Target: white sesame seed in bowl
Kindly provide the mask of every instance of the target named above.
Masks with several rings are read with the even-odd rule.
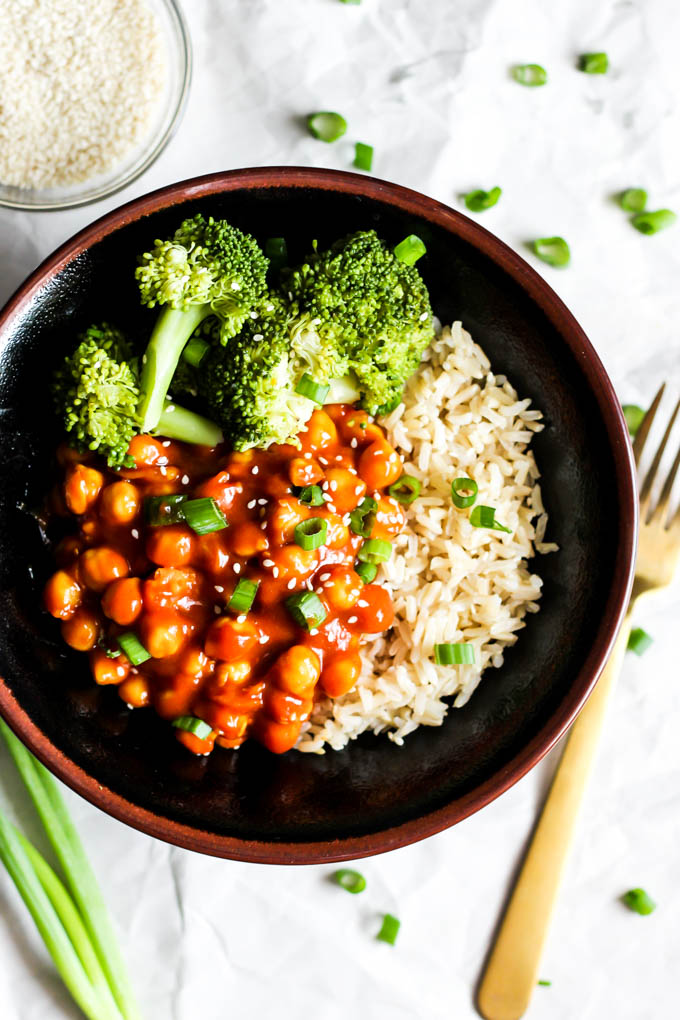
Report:
[[[183,113],[191,79],[191,46],[186,22],[175,0],[84,0],[33,0],[29,7],[23,4],[2,5],[0,44],[0,205],[27,210],[62,209],[87,204],[119,191],[136,179],[153,163],[176,130]]]

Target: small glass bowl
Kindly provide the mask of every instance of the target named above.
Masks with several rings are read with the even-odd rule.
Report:
[[[166,45],[167,73],[166,86],[152,127],[143,141],[110,170],[97,176],[70,186],[39,189],[22,188],[0,184],[0,206],[31,211],[61,210],[94,202],[122,190],[148,169],[164,149],[180,123],[186,103],[191,82],[192,58],[190,35],[183,15],[175,0],[146,0],[157,17]]]

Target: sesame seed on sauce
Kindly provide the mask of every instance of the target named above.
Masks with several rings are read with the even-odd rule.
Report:
[[[266,506],[268,502],[269,501],[265,498],[261,498],[257,500],[257,503],[261,506]]]
[[[181,479],[181,484],[186,485],[188,485],[190,480],[189,476],[186,474],[184,474]]]
[[[333,491],[337,490],[338,486],[338,482],[334,479],[330,482],[329,486],[331,491]]]
[[[336,455],[336,461],[340,462],[343,460],[343,456],[341,455]]]
[[[322,582],[328,581],[332,575],[328,572],[324,572],[326,573],[321,574],[319,580]]]
[[[274,561],[270,559],[266,559],[262,561],[262,563],[263,567],[267,568],[274,567]]]
[[[351,616],[353,617],[349,617],[347,622],[350,624],[354,624],[358,622],[358,617],[356,616]]]
[[[327,491],[329,487],[329,483],[326,481],[324,481],[321,486],[322,490]]]
[[[310,636],[316,636],[318,633],[318,629],[316,628],[314,628],[309,631]]]
[[[160,466],[159,471],[162,476],[166,476],[167,474],[167,468],[164,466]]]
[[[252,499],[254,500],[249,501],[247,505],[247,509],[252,509],[256,507],[257,501],[256,499]]]
[[[358,444],[358,441],[356,437],[353,437],[351,440],[350,445],[353,449],[357,448]]]
[[[139,533],[138,529],[134,528],[132,529],[131,530],[131,534],[134,539],[138,539],[139,537]]]
[[[359,607],[364,608],[368,608],[369,604],[367,601],[363,600],[359,600],[358,605]]]
[[[259,641],[260,644],[266,644],[269,640],[269,636],[265,634],[264,634],[260,636]]]
[[[363,488],[362,486],[357,486],[354,491],[356,496],[357,495],[361,495]]]
[[[303,454],[303,458],[306,459],[312,459],[312,453],[310,452],[306,452]]]
[[[254,465],[251,470],[251,473],[254,475],[258,474],[259,470],[259,467],[256,465]]]
[[[171,442],[170,440],[166,440],[161,443],[161,445],[166,448],[167,448],[171,446]]]
[[[272,573],[272,574],[274,578],[278,578],[279,574],[279,569],[278,567],[274,567]]]
[[[295,579],[290,579],[287,584],[287,588],[288,590],[292,590],[296,587],[296,583]]]
[[[326,458],[320,457],[318,458],[319,462],[325,466],[327,466],[329,462],[328,461]]]
[[[225,589],[224,588],[223,586],[219,585],[214,585],[214,590],[219,593],[223,593]]]
[[[233,570],[236,574],[240,573],[241,569],[241,564],[239,563],[234,563],[233,566]]]
[[[246,622],[247,616],[246,614],[240,614],[236,619],[237,623],[242,624]]]

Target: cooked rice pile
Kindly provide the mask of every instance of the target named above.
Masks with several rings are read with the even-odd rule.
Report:
[[[543,428],[540,411],[529,409],[530,399],[521,399],[505,377],[492,374],[486,354],[457,323],[444,329],[431,346],[421,368],[408,385],[404,403],[381,422],[405,462],[405,471],[423,482],[420,497],[409,507],[407,528],[395,541],[392,559],[382,567],[377,579],[391,590],[395,608],[394,630],[369,642],[363,647],[364,672],[354,689],[342,697],[320,703],[297,746],[302,751],[323,753],[325,743],[338,750],[363,731],[384,732],[397,743],[420,725],[441,725],[449,707],[443,699],[455,695],[454,707],[466,704],[488,666],[500,667],[505,647],[514,644],[527,612],[538,612],[542,580],[528,569],[527,562],[534,554],[555,551],[558,546],[543,541],[547,523],[538,482],[539,473],[529,446],[533,434]],[[451,481],[458,476],[472,477],[480,487],[476,503],[496,507],[496,520],[512,529],[512,534],[473,527],[468,521],[469,511],[456,509],[451,500]],[[475,648],[475,665],[445,667],[434,664],[434,644],[441,642],[471,642]]]

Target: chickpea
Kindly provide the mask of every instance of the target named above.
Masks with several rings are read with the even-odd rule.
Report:
[[[353,569],[343,566],[337,566],[328,570],[330,577],[325,581],[323,590],[324,598],[333,609],[341,611],[348,610],[354,607],[362,595],[364,588],[363,582],[359,576]]]
[[[195,560],[205,571],[213,575],[219,575],[229,566],[230,558],[228,547],[230,529],[222,531],[209,533],[200,537],[200,541],[194,544]]]
[[[327,472],[326,476],[328,483],[327,497],[340,514],[353,510],[362,501],[367,489],[366,483],[357,475],[342,467],[332,467]]]
[[[361,595],[361,599],[352,610],[352,614],[358,618],[353,626],[365,633],[379,633],[392,627],[394,616],[394,610],[390,595],[384,588],[377,584],[364,585]]]
[[[243,485],[239,482],[232,479],[229,471],[220,471],[216,476],[203,482],[196,490],[196,498],[205,497],[214,499],[223,513],[227,514],[232,507],[235,497],[243,491]]]
[[[252,449],[241,452],[234,452],[230,454],[226,467],[229,476],[238,479],[244,479],[251,476],[251,469],[255,461],[255,451]]]
[[[211,753],[214,747],[215,735],[213,734],[206,738],[200,738],[188,731],[178,729],[175,731],[177,740],[187,748],[192,753],[198,755],[207,755]]]
[[[229,529],[228,540],[230,549],[237,557],[248,558],[253,557],[259,552],[266,550],[269,544],[267,537],[261,526],[253,521],[246,521]]]
[[[47,610],[51,615],[63,620],[68,620],[82,603],[82,589],[74,577],[64,570],[58,570],[48,581],[44,591],[44,603]]]
[[[273,502],[267,517],[267,530],[270,546],[281,546],[293,541],[295,527],[312,515],[311,510],[292,497],[287,497]]]
[[[177,613],[167,610],[160,610],[142,614],[140,621],[140,638],[144,646],[153,658],[161,659],[176,654],[183,645],[185,638],[185,632],[181,619]]]
[[[255,624],[247,619],[243,622],[227,617],[220,617],[213,622],[208,631],[204,646],[206,654],[211,658],[231,662],[240,660],[249,653],[253,651],[258,642],[259,632]]]
[[[171,677],[168,683],[154,693],[154,706],[159,715],[166,719],[173,719],[183,715],[190,715],[200,682],[197,678],[178,673]]]
[[[133,623],[141,613],[143,605],[142,592],[142,583],[140,579],[135,577],[127,577],[112,582],[106,589],[102,597],[102,609],[106,616],[122,626],[127,626]]]
[[[278,723],[287,724],[296,722],[301,723],[308,718],[313,704],[311,699],[303,699],[271,686],[266,692],[264,702],[265,709],[268,715]]]
[[[71,647],[79,651],[90,651],[96,643],[99,635],[99,622],[96,614],[87,608],[81,607],[74,612],[70,617],[62,622],[61,631],[64,641]]]
[[[147,706],[150,702],[150,690],[148,682],[141,676],[137,675],[130,677],[122,682],[118,688],[118,692],[123,701],[130,707],[135,708],[139,708]]]
[[[214,664],[206,655],[200,645],[192,644],[184,650],[179,661],[180,672],[190,677],[201,678],[213,669]]]
[[[403,467],[401,459],[395,449],[386,440],[376,440],[363,451],[359,461],[359,474],[371,490],[387,487],[399,479],[402,473]]]
[[[184,566],[191,561],[194,550],[194,534],[187,526],[178,524],[154,528],[149,533],[146,543],[146,555],[153,562],[162,566],[171,567]]]
[[[273,667],[272,676],[276,685],[280,690],[304,699],[308,699],[312,697],[315,685],[319,678],[321,667],[318,655],[313,650],[302,645],[293,645],[280,656]]]
[[[247,660],[235,660],[237,661],[219,663],[216,668],[213,686],[216,689],[227,687],[233,688],[243,686],[250,678],[252,671],[252,664]]]
[[[323,410],[317,409],[312,414],[304,430],[300,434],[301,448],[302,452],[316,452],[324,450],[328,447],[337,444],[338,436],[336,426],[328,414]]]
[[[352,689],[360,675],[362,666],[360,656],[355,653],[347,655],[338,655],[332,658],[324,667],[321,677],[321,685],[328,696],[333,697],[339,697]]]
[[[371,422],[366,411],[359,409],[351,408],[345,412],[343,404],[343,414],[335,419],[343,442],[350,443],[355,438],[358,445],[363,446],[380,439],[384,438],[382,431],[375,423]]]
[[[126,656],[122,653],[114,658],[107,656],[103,648],[94,648],[90,654],[90,665],[96,684],[103,685],[119,684],[126,679],[130,671],[131,665]]]
[[[98,498],[104,484],[104,477],[102,473],[95,469],[82,464],[77,464],[67,471],[66,479],[64,485],[64,497],[66,505],[71,513],[77,515],[85,514],[94,504]]]
[[[140,496],[134,484],[128,481],[117,481],[108,485],[103,489],[100,508],[102,517],[109,525],[120,525],[132,521],[138,514],[140,507]]]
[[[256,730],[258,738],[270,752],[278,754],[284,753],[295,745],[299,736],[301,723],[280,724],[269,719],[258,720]]]
[[[290,462],[288,466],[288,474],[291,484],[302,487],[307,486],[323,481],[324,477],[324,472],[320,464],[313,458],[307,459],[300,457],[295,457]]]
[[[150,578],[143,582],[143,603],[146,608],[173,608],[180,599],[193,596],[197,590],[199,581],[197,573],[190,568],[159,567]]]
[[[93,591],[103,591],[112,581],[128,575],[129,567],[125,558],[115,550],[105,546],[85,549],[81,555],[78,562],[79,575],[82,582]]]
[[[159,465],[166,465],[168,461],[166,449],[162,445],[161,441],[154,438],[149,435],[144,434],[134,436],[131,441],[128,450],[128,455],[132,457],[137,468]]]
[[[231,740],[243,739],[251,719],[250,715],[239,711],[235,706],[210,701],[201,705],[201,716],[204,720],[227,738]]]
[[[277,578],[280,583],[291,580],[301,581],[311,576],[317,568],[319,563],[319,550],[305,550],[295,544],[287,545],[264,554],[264,561],[273,564],[270,568],[273,576],[275,570],[278,571]]]
[[[376,512],[376,522],[375,531],[372,537],[389,539],[401,532],[406,522],[406,513],[402,505],[395,498],[388,496],[381,496],[378,500],[378,506]]]
[[[325,546],[329,549],[335,550],[344,548],[348,543],[350,539],[350,534],[349,529],[340,516],[331,512],[321,510],[318,515],[324,518],[327,523],[327,533]]]

